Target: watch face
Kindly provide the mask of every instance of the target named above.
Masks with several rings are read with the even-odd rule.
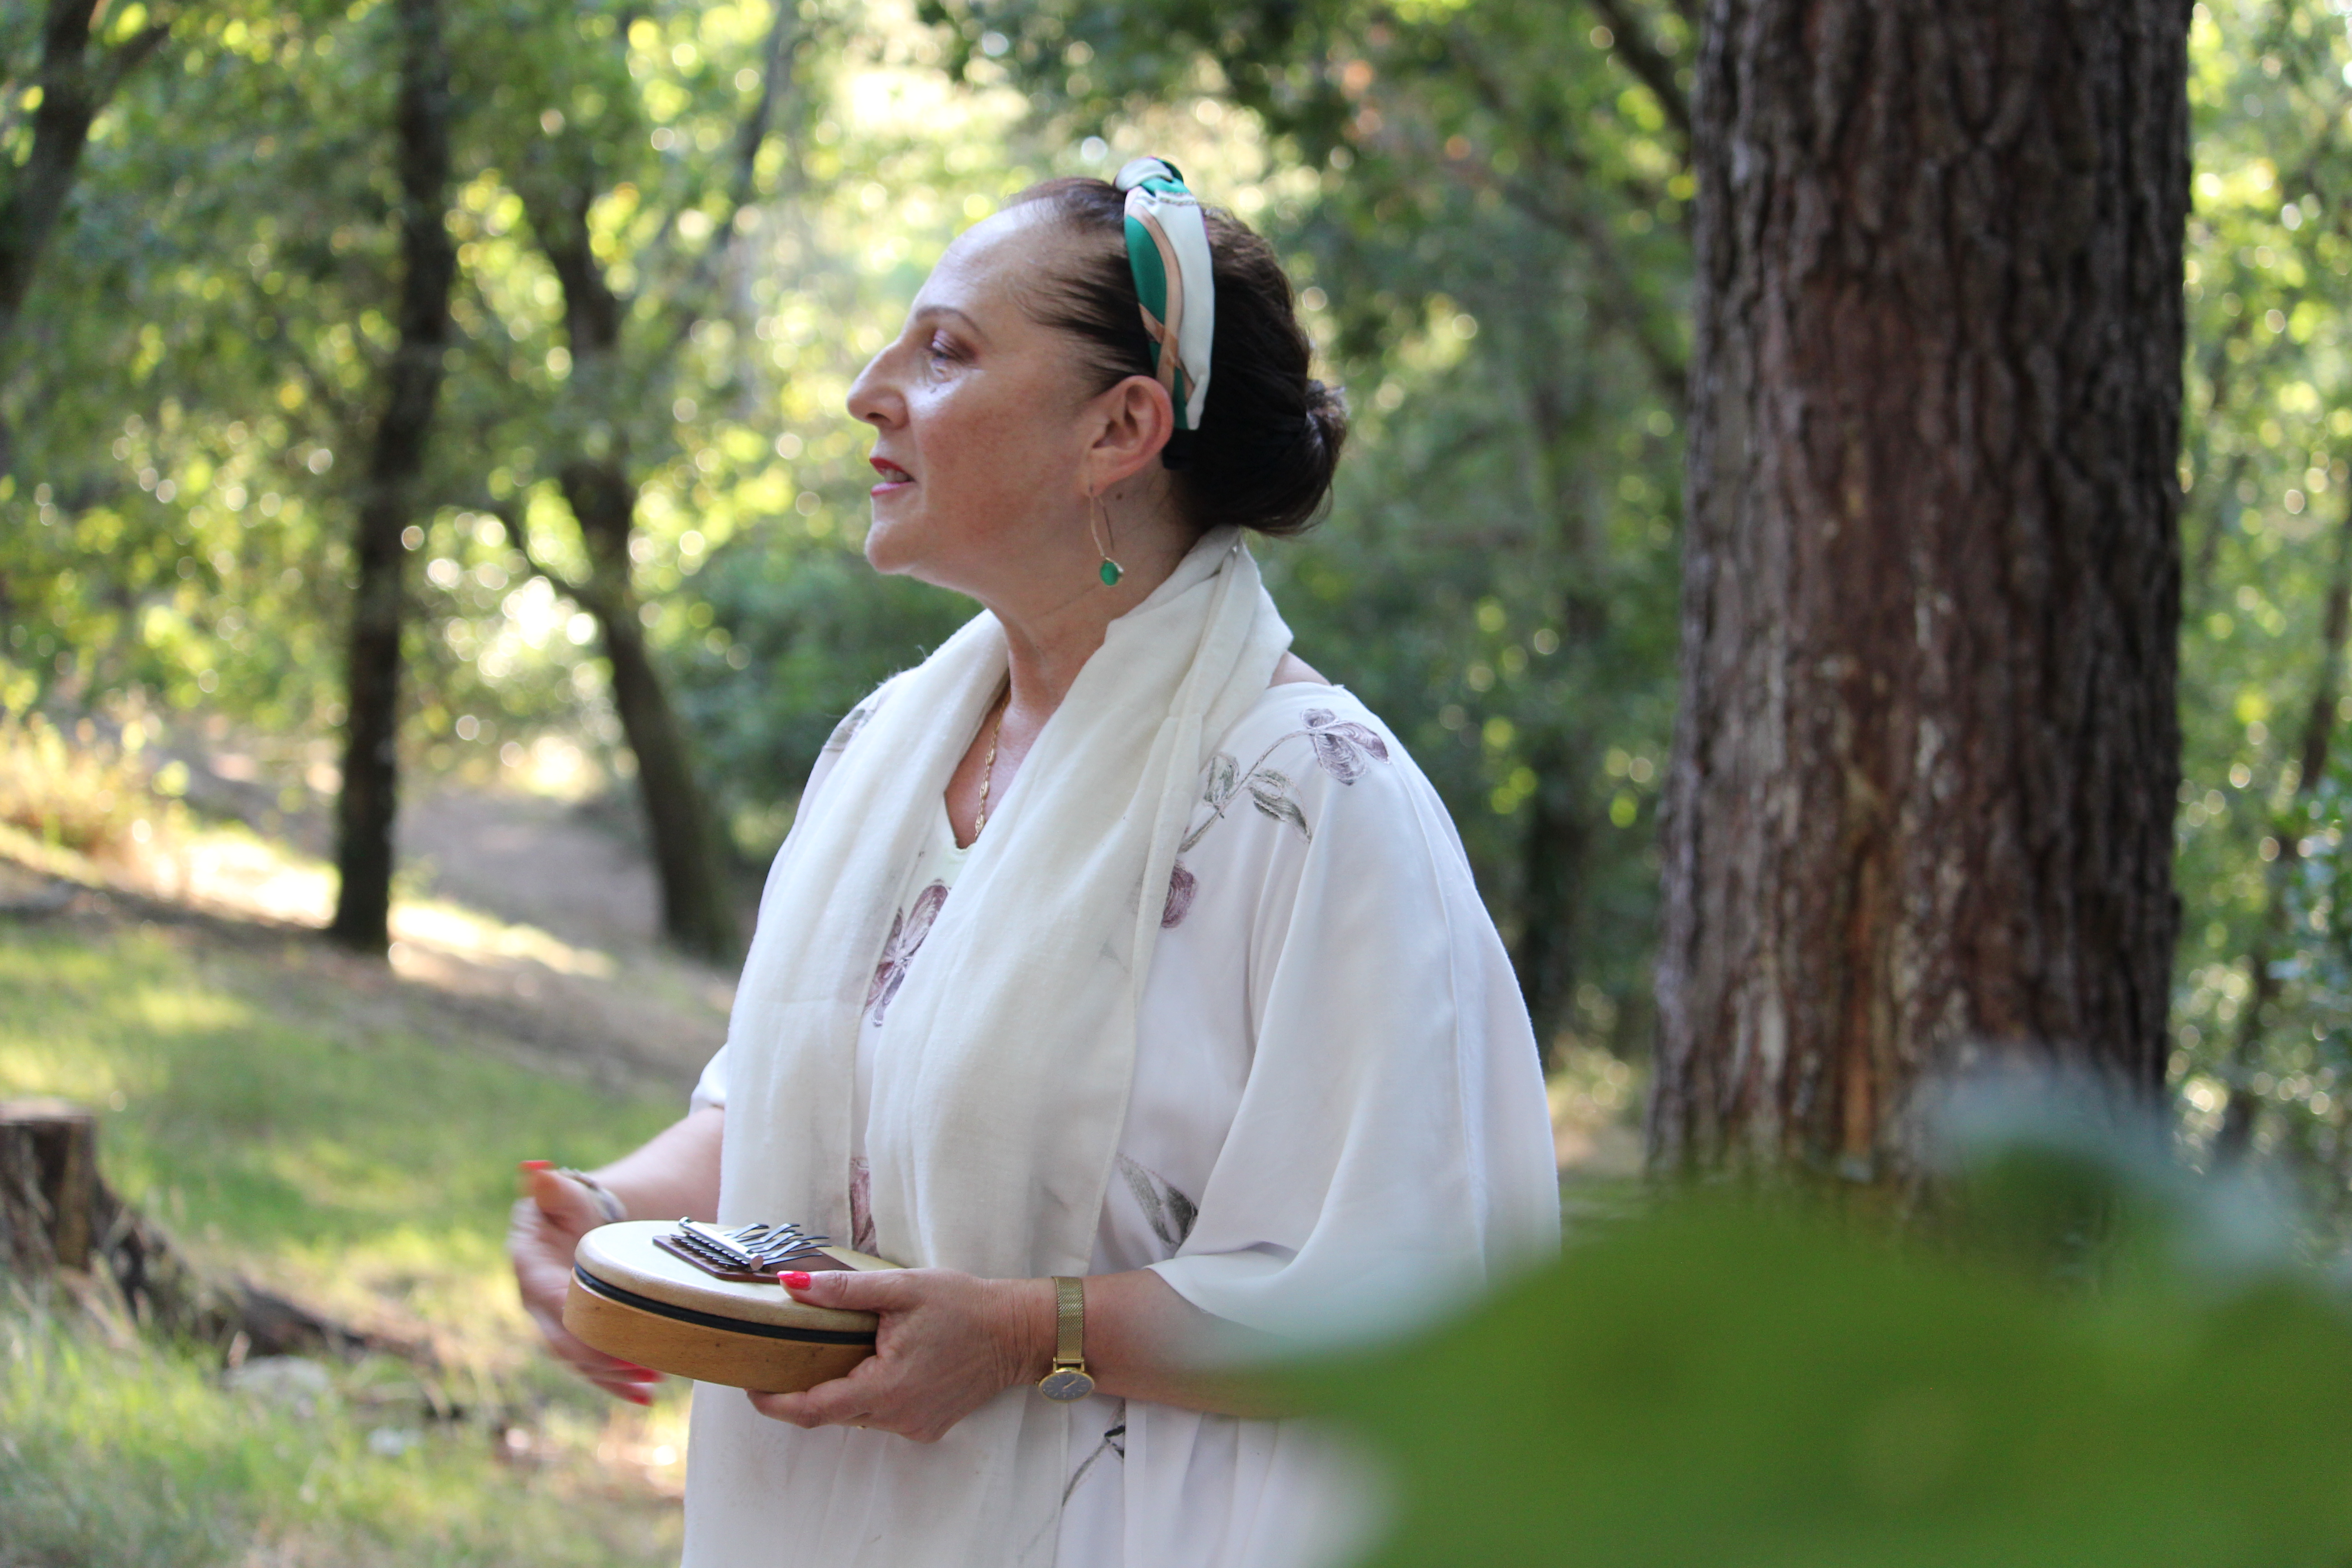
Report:
[[[1060,1368],[1048,1373],[1038,1385],[1042,1394],[1050,1399],[1065,1402],[1084,1398],[1092,1393],[1095,1386],[1095,1380],[1082,1369]]]

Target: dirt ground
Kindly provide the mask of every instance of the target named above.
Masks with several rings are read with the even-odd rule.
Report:
[[[583,802],[443,781],[413,788],[400,816],[391,964],[344,953],[322,941],[304,944],[303,965],[335,973],[352,990],[485,1026],[548,1070],[614,1085],[686,1089],[723,1039],[735,974],[686,958],[660,943],[657,882],[627,810],[605,799]],[[143,847],[95,862],[56,852],[0,828],[0,910],[79,921],[161,921],[210,942],[283,945],[286,937],[322,931],[332,912],[331,830],[322,795],[257,769],[242,753],[189,753],[188,822]],[[750,930],[751,889],[745,889],[744,930]]]

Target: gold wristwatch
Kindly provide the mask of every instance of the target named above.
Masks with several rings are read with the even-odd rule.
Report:
[[[1054,1277],[1057,1300],[1057,1342],[1050,1371],[1036,1385],[1043,1396],[1061,1403],[1082,1399],[1094,1392],[1095,1381],[1086,1368],[1084,1359],[1084,1291],[1081,1279]]]

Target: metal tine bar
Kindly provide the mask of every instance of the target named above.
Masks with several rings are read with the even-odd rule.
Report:
[[[758,1268],[761,1260],[754,1255],[740,1248],[720,1233],[707,1228],[683,1216],[678,1223],[682,1233],[689,1238],[715,1250],[729,1261],[738,1262],[748,1268]]]

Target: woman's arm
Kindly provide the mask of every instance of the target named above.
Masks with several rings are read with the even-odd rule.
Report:
[[[578,1238],[607,1218],[587,1187],[558,1173],[549,1163],[533,1161],[523,1165],[529,1190],[511,1211],[508,1246],[524,1306],[552,1352],[594,1385],[638,1404],[650,1403],[644,1385],[658,1380],[658,1373],[595,1351],[573,1337],[562,1325],[562,1311]],[[691,1113],[635,1151],[590,1174],[623,1205],[625,1216],[713,1218],[718,1200],[723,1107],[707,1107]]]
[[[719,1156],[724,1121],[724,1106],[706,1106],[686,1116],[635,1151],[589,1174],[621,1202],[628,1218],[643,1219],[692,1218],[715,1220],[719,1187]]]
[[[858,1425],[931,1442],[1006,1387],[1033,1384],[1049,1370],[1057,1335],[1056,1297],[1050,1279],[991,1280],[940,1268],[867,1273],[825,1272],[793,1277],[793,1296],[814,1304],[881,1313],[877,1353],[847,1375],[799,1394],[751,1395],[761,1413],[802,1426]],[[1085,1359],[1099,1393],[1238,1415],[1272,1416],[1293,1413],[1245,1375],[1218,1367],[1244,1331],[1219,1322],[1187,1301],[1152,1270],[1141,1269],[1086,1279]]]

